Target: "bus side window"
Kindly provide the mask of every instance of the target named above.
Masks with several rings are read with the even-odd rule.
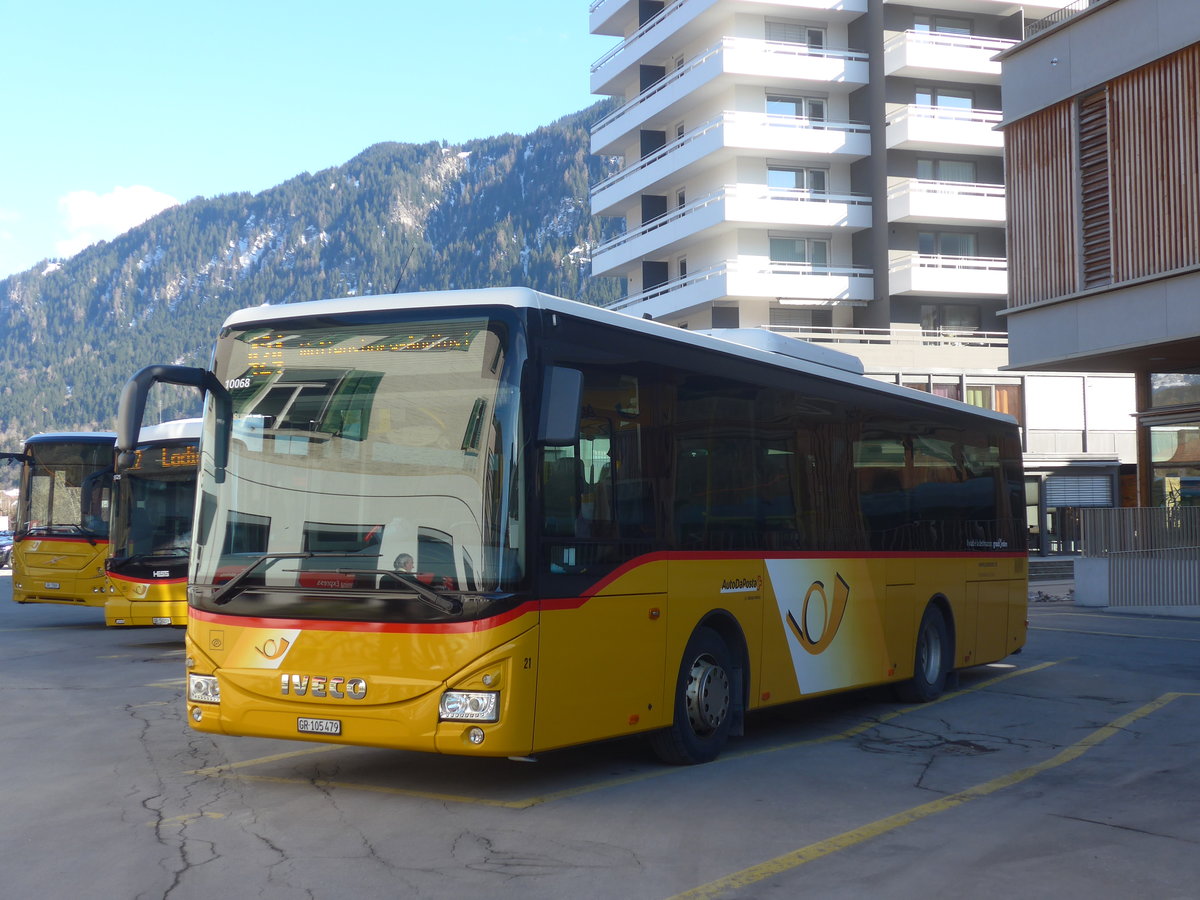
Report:
[[[576,457],[570,456],[547,460],[544,467],[543,503],[544,513],[544,534],[556,536],[577,536],[580,520],[582,498],[586,485],[583,475],[583,462]]]

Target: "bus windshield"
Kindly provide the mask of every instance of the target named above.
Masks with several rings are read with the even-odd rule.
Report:
[[[120,468],[120,480],[112,519],[110,553],[114,562],[186,557],[190,547],[198,458],[197,441],[193,440],[179,444],[144,445],[137,448],[133,465]]]
[[[392,312],[387,322],[352,317],[293,320],[223,333],[217,344],[215,374],[230,392],[233,403],[228,465],[216,474],[211,451],[217,428],[211,408],[206,415],[195,553],[189,580],[192,606],[236,615],[402,622],[482,617],[515,600],[524,568],[518,383],[524,360],[515,317],[492,318],[475,308],[460,315]]]
[[[18,510],[17,534],[80,536],[105,539],[108,535],[108,517],[112,476],[113,444],[110,440],[65,440],[59,441],[30,441],[26,447],[25,479],[22,500]]]

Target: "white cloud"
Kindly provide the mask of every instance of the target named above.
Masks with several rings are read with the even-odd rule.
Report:
[[[136,185],[129,187],[117,187],[105,195],[89,191],[74,191],[59,199],[59,208],[63,215],[68,235],[56,243],[57,256],[68,257],[98,241],[111,239],[140,224],[159,212],[180,202],[175,198],[145,186]]]

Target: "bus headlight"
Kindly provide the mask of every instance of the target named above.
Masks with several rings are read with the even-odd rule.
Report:
[[[472,721],[497,722],[499,717],[499,692],[447,691],[441,697],[439,711],[440,721]]]
[[[198,675],[188,673],[188,697],[190,701],[216,704],[220,702],[220,692],[217,677],[209,675]]]

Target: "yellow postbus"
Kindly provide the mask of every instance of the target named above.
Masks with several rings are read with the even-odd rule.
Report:
[[[516,288],[344,299],[252,308],[229,316],[216,343],[213,370],[160,366],[141,371],[127,386],[118,418],[118,451],[132,450],[151,383],[193,384],[207,391],[186,636],[188,721],[200,731],[486,756],[520,757],[598,739],[645,733],[662,759],[679,764],[711,761],[752,711],[844,690],[889,683],[912,701],[936,698],[954,670],[1002,659],[1025,643],[1027,599],[1023,485],[1017,426],[1011,418],[867,378],[854,358],[759,330],[695,333]]]
[[[4,454],[21,465],[12,557],[13,600],[18,603],[52,603],[102,607],[106,600],[104,562],[109,550],[109,519],[115,434],[108,432],[82,433],[62,432],[37,434],[27,439],[20,454]]]
[[[107,560],[108,598],[104,606],[107,626],[184,626],[187,621],[186,585],[199,456],[200,419],[183,419],[141,428],[138,443],[124,465],[117,465],[114,471],[109,555]]]

